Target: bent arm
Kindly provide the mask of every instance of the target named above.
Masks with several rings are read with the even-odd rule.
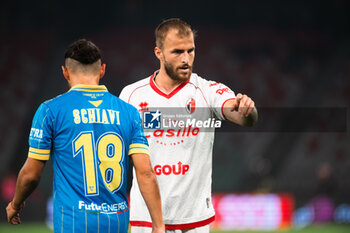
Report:
[[[164,224],[162,214],[161,203],[161,199],[159,190],[155,174],[152,168],[149,156],[150,155],[138,153],[131,155],[135,169],[138,183],[141,193],[145,201],[150,214],[152,220],[152,224],[153,232],[164,232]]]
[[[20,222],[18,213],[24,206],[24,202],[33,191],[34,191],[38,184],[46,161],[38,160],[32,158],[28,158],[19,173],[16,184],[16,188],[14,196],[12,201],[8,205],[6,209],[7,213],[8,221],[12,224],[19,224]]]
[[[19,208],[22,203],[26,200],[31,193],[32,193],[39,183],[44,166],[46,161],[34,159],[32,158],[27,158],[26,162],[25,163],[20,171],[17,179],[16,188],[15,194],[12,203],[15,208]]]

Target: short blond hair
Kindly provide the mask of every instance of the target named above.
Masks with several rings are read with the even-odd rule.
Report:
[[[165,20],[159,24],[155,30],[155,36],[156,42],[155,40],[156,45],[158,48],[163,49],[165,37],[170,29],[174,29],[178,30],[178,34],[181,36],[188,36],[192,34],[195,39],[196,33],[196,31],[192,30],[191,26],[185,22],[178,18],[172,18]]]

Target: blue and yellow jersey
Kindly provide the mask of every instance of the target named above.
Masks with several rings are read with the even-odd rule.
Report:
[[[54,225],[55,232],[127,232],[129,217],[129,211],[126,192],[129,155],[136,153],[148,153],[148,144],[144,135],[139,114],[137,109],[109,93],[105,86],[76,85],[68,92],[41,104],[34,117],[29,139],[29,157],[41,160],[52,160],[54,172],[53,183]]]

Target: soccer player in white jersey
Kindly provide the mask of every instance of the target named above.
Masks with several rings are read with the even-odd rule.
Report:
[[[105,74],[105,64],[101,64],[101,55],[98,47],[88,40],[82,39],[71,44],[65,54],[65,64],[62,68],[63,74],[71,88],[68,92],[41,104],[34,117],[29,138],[29,150],[28,157],[19,174],[14,197],[6,208],[8,220],[11,224],[16,225],[20,223],[19,212],[24,206],[24,201],[32,192],[38,183],[46,161],[51,157],[54,171],[53,183],[54,231],[59,232],[91,233],[104,232],[127,233],[129,224],[129,211],[126,190],[126,182],[130,156],[137,171],[137,178],[154,223],[153,233],[164,233],[164,225],[162,217],[160,197],[155,175],[150,162],[147,141],[142,130],[141,121],[137,109],[109,93],[106,87],[98,84],[100,79]]]
[[[219,120],[227,120],[243,126],[253,126],[257,120],[257,112],[253,100],[246,95],[240,93],[235,95],[233,91],[223,84],[203,79],[192,71],[195,54],[195,45],[194,41],[195,33],[188,24],[179,19],[169,19],[162,22],[155,30],[156,44],[154,52],[160,63],[160,69],[150,76],[124,88],[120,94],[120,98],[138,108],[145,121],[145,113],[150,109],[176,108],[176,112],[180,114],[188,112],[195,118]],[[166,232],[209,233],[209,225],[215,218],[215,213],[211,201],[212,152],[214,137],[214,131],[208,132],[198,126],[174,128],[166,128],[164,126],[146,133],[150,147],[152,165],[156,173],[162,199],[162,209]],[[136,181],[134,179],[130,196],[131,216],[130,220],[132,233],[151,232],[151,220]],[[161,118],[161,111],[150,112],[154,117],[147,123],[152,124]]]

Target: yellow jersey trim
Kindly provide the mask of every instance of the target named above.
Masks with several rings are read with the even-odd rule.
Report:
[[[87,85],[79,84],[74,86],[68,91],[76,90],[74,91],[79,91],[96,92],[108,92],[108,90],[105,85]]]
[[[42,154],[50,154],[50,149],[39,149],[31,147],[29,148],[29,152],[37,153]]]
[[[135,148],[139,147],[147,149],[149,148],[148,145],[141,143],[132,143],[134,144],[130,144],[129,149]]]
[[[129,146],[129,152],[128,154],[130,155],[138,153],[150,154],[149,151],[149,147],[145,144],[138,143],[134,143]]]
[[[29,157],[34,159],[43,160],[49,160],[50,156],[50,149],[39,149],[30,147],[29,149],[28,156]]]

